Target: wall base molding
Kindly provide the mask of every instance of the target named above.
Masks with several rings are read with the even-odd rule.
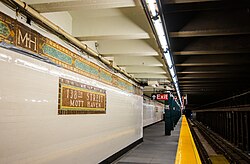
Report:
[[[126,153],[133,148],[139,144],[143,142],[143,138],[141,138],[139,139],[126,147],[116,153],[112,155],[106,159],[100,162],[99,164],[109,164],[111,163],[120,157],[124,154]]]
[[[161,121],[158,121],[154,123],[148,125],[142,128],[144,129],[154,125],[158,123],[163,121],[164,120],[159,120]]]

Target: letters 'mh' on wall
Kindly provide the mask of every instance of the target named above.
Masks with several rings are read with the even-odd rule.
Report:
[[[58,110],[58,114],[64,115],[65,114],[99,114],[106,113],[106,91],[102,89],[84,84],[70,80],[62,78],[60,78],[59,83],[59,99]]]
[[[131,93],[136,93],[134,94],[142,95],[142,90],[131,83],[115,75],[93,63],[85,59],[79,55],[75,53],[47,38],[20,23],[6,15],[0,12],[0,43],[3,42],[19,47],[25,50],[28,50],[47,58],[52,62],[66,69],[88,77],[116,87]]]
[[[38,37],[35,33],[31,33],[33,32],[27,30],[21,26],[18,26],[16,33],[17,31],[17,38],[16,36],[17,40],[16,42],[17,46],[19,46],[25,48],[32,51],[36,53],[38,53]]]

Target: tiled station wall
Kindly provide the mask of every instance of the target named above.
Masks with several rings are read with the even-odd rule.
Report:
[[[6,49],[0,48],[0,72],[1,76],[0,85],[0,129],[1,133],[0,138],[0,164],[21,163],[59,163],[63,164],[74,163],[97,163],[103,160],[132,143],[143,137],[142,135],[143,117],[143,97],[122,91],[119,89],[85,77],[58,67],[51,65]],[[58,115],[58,99],[59,77],[67,78],[104,89],[106,90],[107,99],[106,110],[106,114]]]
[[[102,161],[127,146],[143,137],[143,96],[136,94],[127,92],[120,89],[86,77],[68,70],[52,65],[22,54],[2,48],[0,46],[0,113],[0,129],[1,133],[0,138],[0,163],[3,164],[41,163],[52,164],[58,163],[63,164],[75,163],[93,164]],[[88,114],[58,115],[58,104],[59,78],[64,78],[106,90],[106,114]],[[39,27],[32,24],[31,28],[37,31],[44,36],[52,39],[56,42],[76,53],[77,51],[53,35],[43,30],[39,31]],[[17,17],[15,12],[9,9],[0,3],[0,8],[2,12],[25,24],[25,19]]]
[[[163,117],[164,105],[158,102],[150,100],[149,98],[145,97],[144,96],[143,105],[143,125],[144,127],[159,121],[163,120]]]
[[[25,163],[46,163],[50,164],[58,163],[62,164],[77,163],[91,164],[100,162],[134,142],[143,137],[143,127],[162,120],[163,107],[160,103],[145,99],[140,95],[127,92],[115,87],[56,66],[52,65],[22,54],[9,50],[0,47],[0,73],[1,77],[0,84],[0,129],[1,133],[0,138],[0,164]],[[106,90],[106,114],[88,114],[58,115],[58,106],[59,78],[63,78],[100,88]],[[77,51],[53,35],[45,31],[39,31],[38,26],[28,26],[33,29],[76,53]],[[0,2],[0,8],[2,12],[16,19],[16,13],[5,7]],[[25,23],[25,19],[21,19],[17,17],[18,21]]]

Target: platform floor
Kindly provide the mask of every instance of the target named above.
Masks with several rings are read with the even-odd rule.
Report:
[[[143,138],[144,142],[133,149],[121,157],[118,161],[114,162],[114,164],[167,164],[174,164],[177,150],[180,131],[181,123],[181,118],[175,127],[173,132],[171,132],[171,136],[165,136],[164,134],[165,122],[163,121],[154,125],[144,129],[144,136]]]

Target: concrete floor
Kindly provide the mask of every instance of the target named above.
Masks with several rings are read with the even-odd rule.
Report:
[[[175,127],[174,131],[171,132],[171,136],[165,136],[164,133],[165,122],[163,121],[154,125],[144,129],[144,142],[133,149],[120,158],[118,161],[114,162],[114,164],[174,164],[178,143],[180,131],[181,123],[181,118]]]

